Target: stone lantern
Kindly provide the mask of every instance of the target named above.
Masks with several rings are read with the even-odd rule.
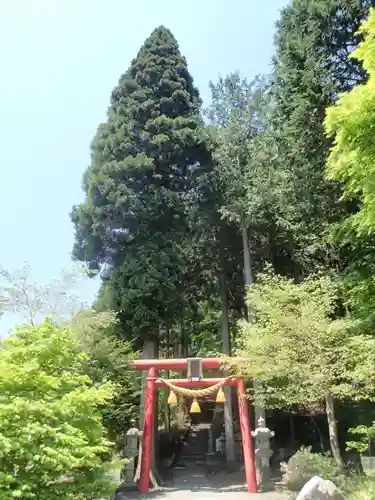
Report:
[[[126,432],[125,440],[125,444],[124,455],[130,461],[125,466],[125,473],[126,483],[134,481],[135,475],[135,460],[139,453],[139,441],[142,435],[142,431],[135,427],[135,420],[131,420],[132,427]]]
[[[270,444],[270,439],[274,437],[275,433],[265,426],[265,421],[261,416],[258,420],[256,429],[250,434],[256,439],[255,460],[256,458],[257,471],[260,485],[264,488],[267,486],[270,480],[270,459],[272,454]]]

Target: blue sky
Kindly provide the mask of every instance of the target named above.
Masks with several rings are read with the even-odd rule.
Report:
[[[61,269],[71,266],[70,254],[73,241],[73,229],[68,216],[72,205],[83,200],[81,177],[89,161],[89,145],[99,123],[104,120],[111,91],[144,41],[154,28],[162,24],[174,32],[204,101],[209,98],[208,81],[235,70],[250,78],[257,74],[269,72],[273,50],[274,24],[287,0],[173,0],[139,0],[135,2],[119,0],[0,0],[0,144],[1,158],[0,235],[0,265],[9,268],[21,267],[27,261],[32,267],[35,280],[45,284],[58,276]],[[92,281],[80,290],[83,301],[91,301],[98,288],[98,282]],[[0,322],[0,332],[8,329],[18,319],[7,317]]]

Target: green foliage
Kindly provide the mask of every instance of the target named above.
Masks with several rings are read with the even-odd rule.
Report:
[[[208,182],[212,190],[211,197],[216,200],[215,211],[226,222],[221,222],[221,226],[231,224],[237,228],[238,235],[243,238],[243,230],[248,234],[244,238],[249,240],[251,248],[251,260],[263,261],[268,245],[263,235],[267,234],[270,217],[271,206],[275,206],[276,187],[278,176],[276,172],[271,177],[269,166],[262,161],[263,135],[265,118],[264,114],[267,101],[266,84],[264,80],[258,77],[249,83],[236,72],[218,80],[216,84],[210,83],[212,102],[205,112],[210,124],[209,129],[214,146],[213,156],[214,162]],[[252,264],[250,269],[245,269],[245,275],[250,275],[254,270]],[[228,244],[221,234],[221,245]],[[241,250],[246,254],[250,252],[245,247]],[[238,249],[236,258],[241,259]],[[243,286],[241,290],[242,296],[244,292]]]
[[[116,396],[102,408],[105,415],[105,424],[112,434],[118,435],[138,413],[137,407],[139,400],[139,384],[134,371],[129,368],[128,363],[129,359],[134,359],[137,355],[130,343],[123,342],[117,334],[119,320],[113,313],[109,312],[96,313],[88,310],[83,310],[77,314],[76,311],[83,307],[74,289],[84,284],[88,277],[82,268],[73,268],[68,271],[62,271],[60,278],[46,285],[41,285],[33,282],[30,266],[25,266],[20,269],[9,271],[0,267],[0,311],[17,313],[29,324],[36,325],[45,315],[52,314],[56,324],[63,324],[73,329],[83,352],[88,355],[84,364],[84,371],[90,378],[99,383],[110,380],[116,385]]]
[[[314,476],[318,476],[331,481],[351,500],[375,500],[375,491],[373,479],[365,477],[355,472],[349,473],[348,471],[345,473],[339,468],[332,457],[328,454],[323,454],[311,453],[310,448],[301,448],[293,457],[292,472],[284,474],[283,481],[289,490],[294,492],[299,491],[306,482]]]
[[[110,383],[94,384],[90,377],[82,373],[82,365],[86,359],[71,329],[55,326],[47,320],[38,327],[28,326],[21,327],[3,342],[0,354],[0,498],[75,499],[97,498],[110,492],[114,486],[106,475],[101,456],[112,451],[112,445],[105,437],[105,431],[101,419],[100,407],[113,398],[113,388]]]
[[[375,310],[374,293],[374,260],[375,252],[372,237],[373,231],[374,211],[372,207],[372,187],[374,174],[372,164],[372,142],[368,139],[371,128],[371,120],[375,118],[371,108],[374,97],[374,70],[373,49],[375,37],[375,16],[373,10],[370,16],[358,32],[363,41],[349,57],[351,62],[363,65],[369,76],[368,81],[341,95],[336,104],[328,109],[325,124],[326,133],[335,141],[327,161],[326,172],[328,179],[340,182],[343,191],[342,198],[345,203],[352,205],[352,211],[344,213],[331,230],[331,240],[340,247],[340,251],[345,268],[345,279],[347,304],[361,321],[361,329],[369,332],[373,331]]]
[[[354,440],[346,442],[348,449],[359,451],[361,453],[370,453],[372,457],[372,443],[375,438],[375,422],[372,422],[372,425],[368,426],[364,425],[360,425],[356,427],[348,430],[353,436],[358,438]]]
[[[252,324],[242,321],[240,326],[239,345],[238,353],[248,357],[248,361],[240,366],[248,378],[255,378],[264,381],[266,394],[270,404],[281,406],[297,403],[307,404],[322,400],[328,392],[339,398],[354,397],[370,397],[371,390],[375,342],[372,337],[354,335],[352,330],[355,324],[346,314],[338,318],[339,290],[337,282],[324,275],[311,276],[298,285],[291,280],[268,272],[259,276],[258,281],[249,292],[248,299],[256,318],[256,322]],[[353,380],[358,381],[354,387]]]
[[[118,438],[130,425],[130,421],[138,415],[139,411],[140,389],[140,373],[129,366],[129,361],[137,359],[138,354],[133,348],[132,344],[121,339],[117,333],[119,321],[114,313],[108,312],[82,311],[74,317],[70,323],[71,328],[74,332],[82,350],[86,355],[82,365],[83,373],[87,374],[95,383],[111,382],[114,389],[114,397],[101,408],[104,424],[109,431],[111,436]]]
[[[222,341],[220,337],[220,313],[216,304],[211,305],[207,303],[200,303],[197,309],[190,319],[190,323],[188,331],[190,346],[195,355],[199,357],[215,357],[220,352],[222,352]]]
[[[326,107],[334,102],[338,93],[348,90],[366,79],[366,75],[358,61],[346,57],[361,38],[356,32],[367,13],[372,1],[348,0],[345,4],[340,0],[295,0],[283,9],[277,29],[275,67],[270,86],[270,107],[266,128],[268,139],[268,148],[263,150],[266,162],[279,172],[278,192],[281,202],[278,206],[274,239],[279,250],[274,259],[280,272],[299,278],[308,274],[319,265],[336,266],[338,258],[336,249],[326,242],[325,237],[332,223],[338,220],[350,207],[340,201],[340,194],[337,184],[325,180],[325,163],[331,142],[325,135],[323,123]]]
[[[160,326],[176,317],[184,304],[190,247],[184,243],[191,240],[189,218],[189,210],[195,200],[192,180],[195,170],[210,159],[200,133],[202,123],[199,114],[200,99],[177,43],[170,31],[160,26],[148,38],[113,92],[106,122],[100,126],[92,144],[92,162],[84,177],[85,202],[73,210],[72,218],[76,228],[75,257],[97,268],[104,263],[110,270],[106,273],[105,294],[115,310],[120,312],[123,334],[128,338],[140,340],[145,337],[158,338]]]
[[[102,273],[102,287],[94,309],[101,311],[116,310],[118,321],[109,337],[104,326],[105,339],[120,337],[132,342],[110,347],[124,360],[147,340],[155,341],[160,356],[209,355],[231,344],[223,327],[224,344],[220,341],[219,325],[246,315],[244,279],[248,285],[268,261],[276,272],[295,281],[264,273],[249,294],[249,303],[258,322],[240,324],[238,353],[250,355],[250,363],[236,367],[248,377],[262,380],[268,406],[315,403],[329,395],[335,398],[372,398],[374,340],[358,333],[372,332],[375,309],[374,294],[374,247],[371,238],[371,139],[371,111],[373,19],[358,33],[359,26],[366,18],[373,0],[294,0],[283,9],[277,26],[275,66],[270,78],[248,82],[235,73],[210,84],[212,101],[206,111],[207,127],[202,121],[199,96],[172,33],[160,26],[148,38],[112,93],[106,122],[100,126],[93,141],[91,163],[84,177],[85,202],[73,209],[72,219],[76,229],[75,257]],[[131,371],[125,371],[122,379],[113,359],[99,357],[108,348],[98,343],[86,368],[95,380],[106,378],[124,387],[122,403],[111,409],[107,424],[118,432],[131,416],[138,397]],[[334,278],[317,274],[321,267],[345,273],[345,287],[338,286]],[[326,237],[339,221],[342,242]],[[326,109],[337,101],[341,92],[348,92],[330,112],[324,124]],[[329,179],[324,171],[334,135],[337,139],[328,163]],[[354,321],[346,314],[345,307],[367,322]],[[341,181],[347,182],[341,198]],[[360,231],[358,221],[367,228]],[[355,48],[355,57],[348,57]]]
[[[345,219],[345,225],[348,230],[352,229],[358,236],[369,235],[374,232],[375,222],[374,196],[375,174],[374,164],[375,152],[373,141],[369,140],[375,119],[374,107],[375,103],[375,60],[374,56],[375,42],[375,11],[372,9],[370,18],[366,21],[360,30],[361,34],[365,35],[365,39],[350,56],[362,62],[369,75],[369,79],[367,83],[359,85],[340,98],[336,105],[328,109],[325,123],[327,133],[335,138],[335,144],[331,151],[327,164],[327,173],[329,178],[343,182],[343,197],[360,201],[360,207],[356,213]]]
[[[353,483],[349,489],[349,495],[348,500],[375,500],[375,483],[372,478],[366,479],[368,478],[360,477],[353,481]]]
[[[342,469],[344,465],[340,451],[335,413],[335,399],[373,400],[374,377],[375,337],[355,334],[355,322],[340,307],[340,290],[337,283],[327,276],[321,275],[312,276],[297,285],[293,280],[269,272],[261,275],[255,285],[250,289],[248,297],[249,306],[253,312],[255,322],[250,323],[243,321],[240,325],[239,346],[238,353],[247,360],[234,363],[238,371],[248,378],[262,381],[263,385],[256,396],[262,403],[272,407],[284,408],[294,404],[308,406],[314,403],[325,401],[331,448],[334,458]]]
[[[262,108],[264,88],[264,82],[258,78],[251,82],[241,79],[238,73],[228,75],[225,79],[220,78],[216,85],[210,82],[212,97],[211,105],[206,111],[215,143],[214,157],[216,164],[213,173],[218,189],[221,193],[222,205],[219,210],[223,217],[244,227],[249,224],[248,219],[256,217],[258,211],[256,206],[251,211],[250,204],[255,202],[256,193],[261,187],[255,171],[256,165],[251,163],[250,148],[252,142],[262,129]]]
[[[310,448],[303,447],[293,455],[291,467],[289,472],[284,473],[283,482],[290,491],[299,491],[312,477],[317,476],[327,480],[331,480],[335,485],[344,490],[346,488],[347,478],[331,456],[327,454],[312,453]]]
[[[336,105],[328,108],[325,123],[326,133],[335,140],[328,159],[326,173],[328,178],[340,182],[343,190],[342,200],[353,204],[354,210],[350,213],[345,213],[333,228],[332,239],[341,246],[341,251],[348,263],[346,267],[346,280],[348,304],[362,321],[362,327],[372,331],[375,311],[374,292],[374,258],[375,252],[372,239],[374,230],[375,212],[373,206],[375,171],[373,165],[375,152],[371,138],[371,132],[375,118],[373,107],[375,100],[375,63],[373,53],[375,42],[375,14],[372,9],[369,19],[364,23],[359,32],[364,37],[363,41],[351,55],[349,59],[362,63],[369,76],[368,82],[358,86],[340,97]]]

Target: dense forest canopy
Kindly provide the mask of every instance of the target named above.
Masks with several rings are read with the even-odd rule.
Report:
[[[84,176],[85,202],[73,208],[72,219],[77,233],[73,256],[101,274],[102,286],[94,309],[117,312],[117,334],[143,351],[144,356],[191,356],[246,351],[255,358],[245,367],[235,366],[250,379],[256,377],[266,382],[259,390],[278,395],[279,388],[289,387],[275,403],[268,397],[268,404],[283,407],[325,401],[331,448],[339,468],[343,467],[335,415],[335,402],[354,398],[350,379],[372,377],[368,372],[358,372],[347,352],[358,349],[358,360],[372,350],[375,304],[373,298],[373,220],[372,143],[364,131],[372,128],[373,24],[373,1],[293,0],[281,13],[276,27],[274,67],[269,75],[257,75],[251,82],[235,71],[210,83],[211,101],[204,107],[174,35],[163,26],[154,30],[113,90],[106,122],[100,125],[92,144],[91,163]],[[309,394],[296,388],[283,363],[268,368],[263,360],[272,339],[276,352],[284,353],[300,379],[310,377]],[[339,353],[349,359],[336,377],[325,376],[326,384],[317,384],[317,366],[306,368],[316,345],[323,349],[320,361],[329,371]],[[297,318],[307,317],[301,324],[301,350],[293,355],[294,342],[286,343]],[[303,340],[308,334],[313,340],[310,353]],[[309,293],[316,297],[316,309],[308,300]],[[259,342],[257,354],[249,347]],[[359,397],[369,399],[368,392]]]
[[[30,268],[9,271],[0,267],[0,313],[21,313],[27,325],[16,330],[0,347],[1,385],[0,493],[6,498],[36,497],[51,499],[50,484],[54,483],[53,498],[88,498],[114,487],[106,474],[124,443],[124,431],[137,420],[141,428],[145,375],[137,375],[129,362],[139,356],[150,358],[222,356],[224,373],[244,376],[256,419],[260,416],[287,418],[291,435],[295,416],[307,415],[320,451],[331,451],[332,457],[321,456],[313,475],[327,467],[348,493],[347,449],[369,453],[375,434],[374,394],[375,390],[375,208],[375,0],[292,0],[281,12],[275,30],[275,51],[271,73],[249,79],[234,71],[208,83],[211,99],[204,105],[173,33],[161,25],[150,34],[112,91],[106,117],[91,142],[91,161],[83,176],[84,202],[72,208],[71,217],[75,231],[73,258],[83,267],[62,275],[61,280],[42,287],[30,282]],[[171,411],[165,396],[159,396],[159,428],[167,434],[173,426],[184,433],[188,418],[183,404]],[[231,391],[227,386],[224,410],[227,461],[236,462],[234,427],[236,418]],[[82,305],[72,290],[85,274],[100,277],[100,291],[91,309]],[[83,479],[70,486],[61,480],[64,471]],[[38,450],[47,443],[51,450],[50,460],[42,460]],[[300,460],[312,460],[310,450],[301,450]],[[299,444],[306,445],[307,427],[303,427]],[[356,482],[352,498],[375,498],[360,495]],[[21,431],[14,426],[13,416],[23,422]],[[41,436],[34,448],[33,434]],[[13,474],[15,461],[21,473]]]
[[[84,176],[85,202],[73,208],[72,217],[76,230],[75,258],[102,272],[102,287],[95,307],[99,310],[113,310],[119,312],[121,336],[140,346],[150,339],[171,354],[194,353],[200,349],[196,339],[200,334],[198,325],[225,305],[225,315],[231,325],[246,314],[245,289],[268,262],[276,271],[299,281],[321,266],[337,272],[353,288],[352,277],[362,265],[354,262],[355,242],[343,245],[332,236],[337,223],[358,209],[358,200],[342,198],[341,183],[326,176],[326,163],[333,139],[325,134],[324,121],[327,107],[335,103],[339,95],[367,81],[368,71],[360,59],[350,56],[364,36],[359,29],[374,2],[351,0],[343,3],[338,0],[295,0],[283,9],[276,27],[274,68],[271,74],[250,82],[235,73],[210,83],[212,102],[204,109],[185,60],[172,33],[165,26],[155,29],[114,88],[105,123],[101,124],[92,143],[91,163]],[[208,336],[215,342],[220,338],[219,321],[214,321]],[[366,241],[361,251],[368,262],[372,249],[370,241]],[[233,342],[237,330],[232,328]]]

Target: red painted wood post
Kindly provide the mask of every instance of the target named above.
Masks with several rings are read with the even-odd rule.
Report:
[[[150,367],[148,373],[146,395],[145,401],[144,420],[141,465],[139,488],[140,493],[146,493],[149,491],[152,456],[153,436],[155,414],[154,416],[155,408],[155,400],[156,396],[155,383],[157,376],[157,371],[155,367]]]
[[[257,483],[255,461],[253,445],[250,426],[248,403],[245,394],[245,384],[243,378],[237,378],[237,387],[238,403],[240,423],[241,429],[243,450],[245,470],[246,479],[249,493],[258,493]]]

